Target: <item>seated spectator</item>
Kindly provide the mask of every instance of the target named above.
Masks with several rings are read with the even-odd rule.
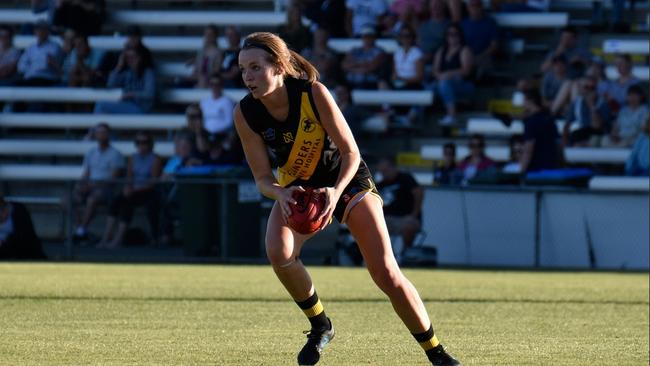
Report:
[[[485,140],[483,135],[479,134],[474,134],[470,136],[469,147],[470,152],[468,156],[463,159],[458,165],[458,169],[462,174],[462,184],[468,184],[471,180],[494,173],[496,169],[496,163],[485,154]]]
[[[410,173],[399,171],[393,158],[384,158],[379,161],[377,168],[382,175],[382,179],[377,184],[377,189],[380,193],[383,200],[383,209],[389,233],[393,236],[400,235],[403,241],[403,251],[412,246],[414,240],[421,227],[421,212],[424,194],[424,190],[417,182]],[[396,253],[397,258],[401,257],[401,253]]]
[[[393,55],[393,71],[391,80],[392,88],[400,90],[418,90],[423,88],[424,70],[423,52],[415,44],[415,35],[413,29],[405,25],[401,30],[399,36],[399,46]]]
[[[298,53],[301,53],[303,49],[310,45],[312,36],[308,28],[302,24],[302,9],[297,5],[293,4],[286,10],[287,19],[286,23],[278,28],[278,34],[287,44],[290,49]]]
[[[567,78],[560,88],[551,105],[551,111],[553,115],[565,115],[568,111],[568,106],[577,99],[580,89],[580,79],[572,80]],[[606,90],[609,82],[605,74],[605,66],[604,61],[594,58],[585,73],[585,76],[593,78],[596,82],[597,87],[596,88],[599,97],[605,97]]]
[[[641,135],[638,137],[633,146],[630,155],[627,160],[625,166],[625,174],[632,176],[648,176],[650,164],[650,118],[647,118],[644,125],[644,129]]]
[[[338,84],[335,89],[335,97],[337,104],[354,135],[357,135],[361,133],[363,128],[363,122],[372,115],[371,111],[361,106],[355,105],[352,101],[351,92],[348,86],[344,84]]]
[[[546,73],[550,71],[553,65],[553,61],[558,57],[563,57],[568,66],[567,72],[567,76],[572,79],[577,79],[583,75],[592,57],[590,53],[587,49],[580,45],[577,30],[572,27],[565,27],[562,31],[558,44],[555,49],[549,52],[546,57],[540,68],[541,72]]]
[[[550,107],[554,100],[558,95],[563,84],[571,80],[568,79],[566,59],[562,56],[556,56],[552,61],[552,69],[545,73],[542,82],[541,91],[543,102],[545,107]]]
[[[608,137],[602,144],[608,146],[628,147],[632,146],[637,139],[643,132],[644,125],[650,114],[650,110],[648,106],[646,96],[643,89],[640,85],[636,84],[629,87],[627,91],[627,103],[620,111]]]
[[[346,18],[346,28],[348,35],[355,37],[363,36],[362,31],[365,27],[377,28],[381,21],[381,17],[387,12],[388,8],[386,0],[345,0],[347,9]]]
[[[83,34],[94,35],[100,34],[103,23],[105,19],[105,0],[57,0],[55,4],[53,16],[53,25],[65,28],[70,28]]]
[[[612,109],[616,112],[625,105],[627,97],[627,91],[630,86],[640,83],[640,80],[632,74],[633,66],[631,56],[628,54],[616,55],[615,64],[619,75],[617,79],[609,82],[606,88],[605,93]]]
[[[41,21],[36,24],[34,30],[36,37],[36,43],[27,47],[20,58],[17,67],[23,79],[16,83],[23,86],[53,86],[60,83],[61,77],[63,54],[61,47],[49,38],[49,27],[47,23]]]
[[[417,9],[419,6],[412,3],[409,3],[404,5],[399,12],[393,12],[392,10],[382,17],[381,31],[380,33],[381,37],[390,38],[394,38],[399,37],[400,32],[404,27],[408,27],[414,30],[418,26],[420,19],[420,14]],[[407,0],[401,3],[410,2],[413,0]],[[393,3],[394,6],[397,3]]]
[[[200,100],[200,107],[202,112],[204,129],[210,134],[229,134],[233,128],[233,111],[235,103],[227,96],[223,94],[223,81],[217,72],[209,78],[209,84],[211,92],[211,97]]]
[[[223,133],[219,134],[213,134],[208,137],[208,151],[199,157],[202,165],[215,166],[219,166],[242,165],[243,159],[233,146],[231,146],[231,142],[230,135]]]
[[[394,0],[390,6],[390,12],[400,16],[404,14],[413,13],[419,19],[425,11],[426,4],[426,0]]]
[[[143,64],[148,68],[154,68],[155,64],[152,52],[143,42],[143,34],[141,28],[136,25],[127,28],[125,33],[127,37],[122,51],[122,55],[130,49],[138,49],[142,52]]]
[[[522,157],[524,145],[524,139],[523,135],[519,134],[515,134],[510,137],[509,142],[509,161],[502,167],[502,172],[508,174],[517,174],[521,173],[521,169],[520,162]]]
[[[216,25],[208,25],[204,30],[203,41],[203,45],[192,61],[194,65],[192,73],[192,79],[196,87],[201,88],[207,88],[209,85],[209,79],[211,75],[219,70],[223,56],[222,52],[218,46],[218,41],[219,31]]]
[[[337,54],[328,46],[329,32],[324,28],[319,28],[314,31],[312,45],[304,49],[300,54],[311,63],[319,71],[320,77],[320,82],[329,87],[333,85],[339,74]]]
[[[461,24],[463,33],[466,37],[466,43],[472,51],[474,55],[474,62],[476,66],[476,78],[480,79],[487,75],[493,68],[493,60],[498,48],[498,27],[496,21],[490,16],[485,14],[482,0],[469,0],[467,7],[469,16],[463,20]]]
[[[20,51],[13,46],[13,29],[8,26],[0,26],[0,86],[8,86],[13,84],[18,77],[17,70],[18,61],[20,57]]]
[[[598,95],[596,80],[590,77],[584,77],[580,79],[580,91],[578,96],[574,102],[569,107],[564,127],[563,136],[568,136],[569,145],[574,146],[598,146],[600,139],[608,129],[611,117],[611,113],[608,105],[605,99]],[[573,122],[579,125],[578,129],[570,133]]]
[[[386,56],[385,51],[376,45],[376,32],[374,28],[370,26],[365,26],[360,32],[363,43],[361,47],[355,47],[347,53],[342,63],[342,68],[346,75],[347,81],[351,88],[356,89],[377,89],[380,81],[384,79]]]
[[[524,126],[524,144],[520,162],[520,168],[522,173],[549,169],[558,169],[561,165],[563,158],[563,154],[555,121],[553,117],[543,105],[540,93],[535,89],[529,89],[524,92],[524,104],[525,116],[523,120]]]
[[[341,0],[335,1],[307,1],[305,5],[304,12],[305,16],[312,21],[312,31],[315,29],[325,29],[331,37],[338,38],[345,38],[349,36],[346,29],[346,8],[345,1]]]
[[[497,5],[502,12],[548,12],[550,5],[551,0],[517,0],[513,1],[507,0],[509,1],[495,1],[495,5]]]
[[[434,184],[443,185],[450,185],[458,183],[458,173],[456,161],[456,145],[450,142],[443,145],[443,158],[434,168]]]
[[[186,126],[186,133],[190,135],[193,145],[194,150],[192,152],[193,156],[207,152],[208,148],[208,132],[204,127],[202,109],[196,104],[191,104],[186,109],[185,113],[187,125]]]
[[[417,44],[423,52],[425,64],[430,64],[433,60],[433,58],[437,51],[444,43],[446,30],[450,22],[447,16],[444,0],[428,0],[429,7],[430,19],[420,23],[417,29]]]
[[[436,79],[436,83],[435,87],[445,105],[446,115],[438,122],[442,125],[448,125],[456,123],[456,113],[457,115],[456,101],[460,98],[470,96],[474,90],[474,84],[470,81],[474,65],[473,54],[470,48],[465,45],[462,30],[458,25],[452,24],[447,28],[445,44],[436,53],[433,65],[433,75]]]
[[[145,58],[144,50],[139,47],[131,49],[127,49],[120,58],[116,67],[110,74],[107,83],[107,87],[112,88],[122,88],[122,100],[117,102],[96,102],[94,113],[119,114],[141,114],[149,112],[153,107],[155,98],[156,84],[155,74],[153,68],[147,67],[144,62]]]
[[[151,135],[145,132],[137,132],[135,139],[135,143],[137,151],[128,158],[127,166],[126,183],[123,187],[122,193],[118,195],[110,202],[109,211],[104,234],[97,247],[112,249],[121,246],[133,216],[134,209],[139,206],[146,206],[149,212],[149,217],[152,234],[152,239],[156,240],[158,232],[158,203],[159,199],[155,181],[161,176],[162,161],[158,155],[153,152],[154,141]],[[117,230],[113,231],[117,222]]]
[[[87,238],[87,227],[93,218],[98,205],[111,202],[114,192],[114,184],[113,180],[120,177],[123,172],[125,163],[122,154],[110,144],[110,127],[104,123],[99,123],[94,130],[94,136],[97,142],[97,146],[92,148],[85,154],[83,162],[83,172],[80,180],[75,188],[74,195],[75,202],[79,205],[85,205],[83,212],[78,211],[76,219],[76,228],[74,234],[74,239],[79,240]]]
[[[24,205],[16,202],[7,202],[0,194],[0,260],[12,259],[27,260],[38,260],[47,258],[43,250],[41,242],[35,232],[30,213]]]
[[[223,86],[226,88],[238,88],[243,87],[243,83],[240,70],[239,69],[238,56],[240,49],[241,34],[238,28],[234,26],[228,26],[225,31],[225,33],[228,43],[228,47],[223,52],[223,57],[219,72],[223,82]]]
[[[197,159],[193,153],[195,151],[193,134],[186,130],[181,130],[174,136],[174,156],[168,160],[162,171],[162,179],[173,181],[178,171],[185,167],[196,166],[201,164],[201,160]],[[178,186],[174,183],[165,192],[162,202],[162,219],[160,245],[167,246],[173,242],[174,226],[174,222],[178,220],[179,216],[179,204],[177,194]]]
[[[76,34],[74,41],[74,48],[66,58],[63,64],[63,82],[72,87],[88,87],[97,85],[101,77],[99,72],[99,68],[104,56],[104,52],[100,50],[90,48],[87,36],[80,34]]]

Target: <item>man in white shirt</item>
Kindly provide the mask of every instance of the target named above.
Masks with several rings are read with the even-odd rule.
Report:
[[[223,81],[219,74],[215,73],[209,77],[209,85],[212,93],[212,97],[200,100],[200,106],[203,116],[203,120],[204,128],[211,134],[227,134],[232,131],[233,125],[233,114],[234,102],[228,97],[223,94]]]

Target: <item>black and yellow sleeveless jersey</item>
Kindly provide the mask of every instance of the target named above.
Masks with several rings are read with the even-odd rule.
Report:
[[[318,187],[330,185],[337,179],[340,165],[340,158],[339,151],[322,126],[312,95],[312,82],[288,77],[285,80],[289,102],[289,113],[286,121],[279,121],[272,117],[260,100],[253,98],[250,93],[241,100],[240,105],[241,110],[249,126],[255,133],[259,134],[269,148],[274,165],[278,168],[278,180],[281,186],[300,185]]]

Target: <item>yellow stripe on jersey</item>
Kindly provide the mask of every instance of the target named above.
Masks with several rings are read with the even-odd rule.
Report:
[[[308,309],[303,309],[304,314],[309,318],[316,316],[320,314],[324,311],[324,308],[319,299],[318,302],[310,308]]]
[[[434,335],[430,340],[422,342],[419,342],[419,343],[425,352],[438,346],[440,342],[438,340],[436,336]]]
[[[293,145],[288,158],[285,164],[278,168],[278,180],[281,186],[285,187],[296,179],[308,180],[312,175],[318,165],[325,142],[325,131],[316,117],[309,99],[309,93],[303,92],[301,97],[300,120]]]

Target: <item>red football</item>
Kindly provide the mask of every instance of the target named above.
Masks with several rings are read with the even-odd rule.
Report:
[[[312,188],[306,188],[304,192],[294,190],[293,197],[298,203],[294,205],[290,205],[292,209],[292,213],[288,220],[288,224],[292,229],[301,234],[310,234],[318,230],[322,224],[322,220],[317,220],[317,219],[324,207],[325,201],[323,194],[314,193]]]

